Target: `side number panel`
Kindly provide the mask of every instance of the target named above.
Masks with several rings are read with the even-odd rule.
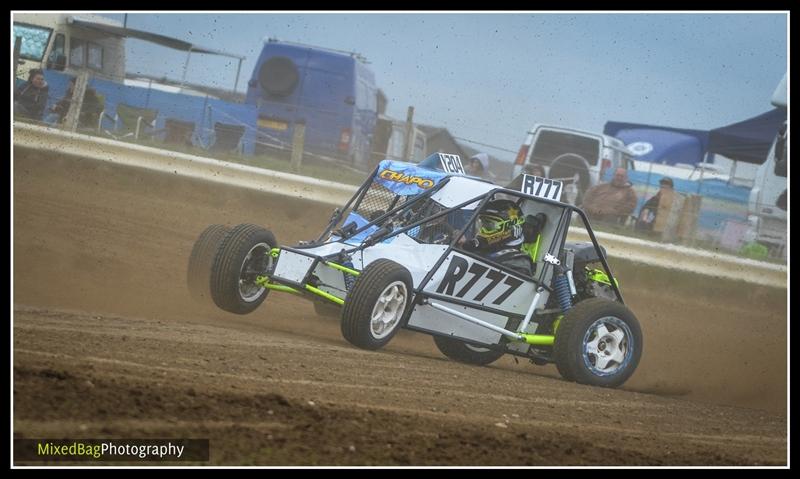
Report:
[[[470,257],[452,251],[423,291],[443,295],[478,306],[484,306],[511,313],[525,314],[536,289],[533,282]]]

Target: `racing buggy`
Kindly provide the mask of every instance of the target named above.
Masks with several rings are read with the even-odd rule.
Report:
[[[189,261],[188,282],[195,295],[210,297],[219,309],[243,315],[256,310],[271,292],[290,293],[313,301],[318,313],[339,316],[343,338],[357,347],[375,350],[387,344],[401,327],[432,335],[437,348],[451,360],[486,366],[506,354],[526,358],[538,365],[554,363],[564,379],[597,386],[616,387],[627,381],[637,366],[642,352],[642,333],[635,315],[626,307],[616,281],[583,211],[561,200],[561,182],[523,174],[505,188],[464,174],[458,156],[436,153],[418,165],[384,159],[344,207],[336,210],[319,238],[292,246],[280,245],[271,231],[251,224],[209,226],[196,241]],[[567,242],[567,232],[573,220],[585,227],[591,242]]]

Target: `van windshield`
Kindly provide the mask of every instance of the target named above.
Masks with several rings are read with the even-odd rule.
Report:
[[[42,61],[53,29],[37,26],[27,24],[15,23],[13,27],[13,34],[14,38],[21,37],[20,58],[35,61]]]

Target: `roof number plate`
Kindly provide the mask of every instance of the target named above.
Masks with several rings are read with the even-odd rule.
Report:
[[[448,154],[440,153],[439,156],[442,169],[446,172],[450,173],[465,174],[465,170],[462,164],[461,160],[459,156],[454,154]]]
[[[558,181],[531,175],[524,175],[521,188],[522,192],[533,196],[559,202],[562,190],[562,182]]]

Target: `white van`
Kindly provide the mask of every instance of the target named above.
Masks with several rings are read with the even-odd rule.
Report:
[[[560,179],[566,183],[565,190],[567,201],[573,204],[580,204],[585,191],[600,182],[606,170],[622,167],[627,169],[632,168],[633,153],[621,140],[607,135],[558,126],[536,124],[531,128],[519,150],[514,166],[512,179],[521,173],[526,165],[538,164],[543,166],[549,178]],[[571,196],[568,188],[572,189]]]
[[[75,15],[44,13],[15,13],[13,17],[12,43],[17,36],[22,39],[17,77],[27,79],[28,71],[35,68],[44,69],[52,69],[74,75],[87,67],[95,74],[113,81],[122,82],[125,77],[125,37],[113,35],[91,28],[90,24],[100,24],[122,28],[122,23],[96,15],[88,14]]]
[[[784,257],[787,238],[787,229],[788,191],[787,187],[788,151],[787,147],[789,135],[788,125],[785,121],[774,139],[765,162],[757,170],[754,186],[750,192],[748,208],[748,217],[750,228],[747,234],[747,239],[761,243],[770,248],[773,257]],[[781,108],[787,108],[787,91],[786,78],[785,74],[774,93],[771,101],[772,105]]]

